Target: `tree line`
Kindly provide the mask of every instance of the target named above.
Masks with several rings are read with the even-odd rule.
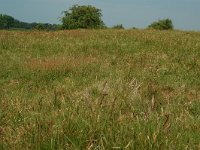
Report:
[[[63,11],[63,17],[60,18],[61,24],[38,23],[29,23],[20,21],[16,19],[11,16],[0,14],[0,29],[27,29],[46,30],[52,30],[79,29],[104,29],[108,28],[105,24],[102,19],[102,10],[90,5],[86,6],[85,5],[81,6],[77,5],[73,5],[69,10],[65,11]],[[168,19],[164,19],[156,21],[149,25],[147,28],[161,30],[172,30],[174,27],[172,21],[173,20],[166,18]],[[123,24],[119,24],[112,27],[114,29],[124,29]]]
[[[42,23],[29,23],[20,21],[16,19],[11,16],[2,14],[0,14],[0,29],[30,29],[45,30],[54,30],[58,29],[58,26],[60,26],[56,24]]]

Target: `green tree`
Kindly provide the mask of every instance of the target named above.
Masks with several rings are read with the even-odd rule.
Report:
[[[84,28],[88,29],[103,28],[105,27],[104,23],[101,18],[102,17],[101,10],[95,7],[88,5],[90,6],[85,6],[73,5],[68,11],[64,11],[64,16],[61,21],[62,21],[62,25],[63,29],[73,29]]]
[[[173,20],[167,19],[161,19],[163,20],[159,20],[155,22],[154,22],[150,25],[147,27],[150,28],[160,30],[172,30],[174,27],[172,21]]]

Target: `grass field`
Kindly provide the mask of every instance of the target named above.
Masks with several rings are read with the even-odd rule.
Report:
[[[82,149],[95,150],[121,149],[140,150],[144,149],[195,150],[200,149],[200,32],[165,31],[139,30],[73,30],[71,31],[45,32],[29,31],[0,31],[0,149],[20,149],[44,149],[48,150],[59,149]]]

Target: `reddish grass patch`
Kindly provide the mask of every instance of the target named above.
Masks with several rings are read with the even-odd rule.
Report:
[[[45,71],[52,70],[68,70],[72,69],[76,67],[80,67],[86,65],[96,62],[96,58],[89,56],[90,57],[86,57],[78,56],[80,57],[66,56],[58,56],[56,57],[46,57],[38,58],[27,60],[24,64],[25,67],[32,70],[41,70]]]

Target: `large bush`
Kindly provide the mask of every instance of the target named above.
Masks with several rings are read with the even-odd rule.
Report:
[[[172,30],[174,27],[172,21],[173,20],[167,19],[162,19],[164,20],[159,20],[155,22],[153,22],[150,26],[149,24],[148,28],[160,30]]]
[[[62,21],[63,25],[63,29],[72,29],[85,28],[90,29],[99,28],[103,28],[104,26],[104,24],[101,18],[102,17],[101,10],[95,7],[88,5],[90,6],[85,6],[73,5],[68,11],[64,11],[64,16],[61,21]]]

